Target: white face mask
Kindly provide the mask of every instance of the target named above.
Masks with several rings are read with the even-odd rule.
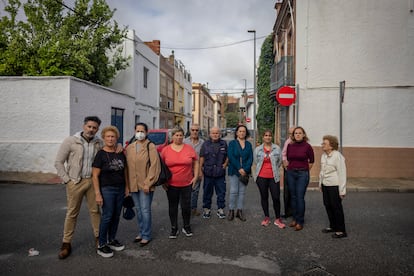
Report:
[[[136,132],[135,134],[135,138],[140,141],[144,140],[146,137],[145,133],[143,132]]]

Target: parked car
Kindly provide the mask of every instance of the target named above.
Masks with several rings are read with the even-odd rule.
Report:
[[[171,142],[171,129],[150,129],[147,134],[147,138],[156,145],[158,152],[161,152],[163,148]],[[132,143],[136,140],[135,135],[127,142],[125,147]]]

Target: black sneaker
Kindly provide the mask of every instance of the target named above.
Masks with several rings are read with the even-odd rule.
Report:
[[[121,251],[125,249],[125,246],[118,241],[116,240],[114,240],[107,244],[109,245],[107,246],[111,247],[109,248],[115,251]]]
[[[169,236],[170,239],[176,239],[179,233],[178,229],[176,228],[172,228]]]
[[[193,234],[191,230],[191,227],[189,226],[185,226],[187,227],[182,228],[182,232],[188,237],[194,236],[193,235]]]
[[[114,255],[112,250],[111,249],[108,245],[105,245],[101,247],[98,247],[97,252],[97,254],[105,258],[109,258],[113,256]]]

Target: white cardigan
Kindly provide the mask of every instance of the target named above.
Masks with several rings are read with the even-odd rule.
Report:
[[[346,195],[346,170],[345,159],[341,153],[335,150],[334,150],[329,154],[323,153],[321,157],[321,168],[319,176],[319,188],[322,184],[325,186],[339,186],[339,195]]]

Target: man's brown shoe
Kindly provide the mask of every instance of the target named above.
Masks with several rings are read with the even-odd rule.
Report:
[[[192,209],[192,216],[200,216],[201,213],[195,208],[196,209]]]
[[[69,243],[62,243],[62,245],[59,253],[58,256],[59,259],[64,259],[68,257],[71,253],[71,244]]]
[[[296,221],[292,221],[289,225],[289,227],[295,227],[297,225]]]
[[[295,229],[295,231],[299,231],[303,229],[303,226],[299,224],[296,224]]]

